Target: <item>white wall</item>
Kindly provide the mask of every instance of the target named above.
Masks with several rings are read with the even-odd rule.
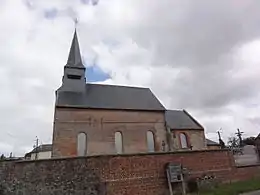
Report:
[[[39,152],[38,154],[38,158],[36,159],[47,159],[51,158],[51,151],[47,151],[43,152]],[[36,153],[32,153],[31,156],[31,160],[35,160],[36,157]]]

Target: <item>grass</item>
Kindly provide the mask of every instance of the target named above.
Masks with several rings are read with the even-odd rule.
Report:
[[[237,195],[242,193],[247,192],[258,190],[260,189],[260,178],[255,178],[250,180],[244,181],[235,182],[230,184],[225,184],[221,185],[213,190],[212,191],[204,192],[199,193],[199,195]]]

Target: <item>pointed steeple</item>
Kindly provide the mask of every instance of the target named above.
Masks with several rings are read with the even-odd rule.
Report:
[[[67,63],[64,67],[64,74],[62,80],[62,85],[59,91],[82,92],[85,92],[86,79],[85,74],[86,69],[83,64],[82,62],[77,35],[76,28],[75,31],[71,46]]]
[[[82,62],[81,55],[80,51],[79,44],[77,36],[77,33],[76,28],[74,34],[70,49],[69,55],[66,66],[73,67],[81,68],[85,68]]]

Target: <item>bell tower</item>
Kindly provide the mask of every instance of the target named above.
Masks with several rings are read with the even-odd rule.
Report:
[[[62,85],[59,91],[81,92],[85,91],[86,80],[85,75],[85,70],[86,70],[82,62],[79,45],[76,28],[73,37],[68,58],[67,63],[64,67],[64,74],[62,80]]]

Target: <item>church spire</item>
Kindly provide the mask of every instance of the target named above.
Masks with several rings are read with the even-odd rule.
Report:
[[[71,46],[67,63],[64,68],[64,73],[62,81],[62,86],[59,91],[81,92],[85,92],[85,87],[86,83],[85,72],[86,70],[82,62],[77,35],[76,28],[75,31],[71,45]]]
[[[81,55],[80,51],[79,44],[77,36],[77,33],[76,28],[74,34],[70,49],[69,55],[66,66],[80,68],[84,68],[84,66],[82,62]]]

